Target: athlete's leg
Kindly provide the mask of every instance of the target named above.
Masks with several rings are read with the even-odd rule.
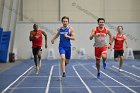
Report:
[[[122,50],[118,51],[121,53],[119,53],[120,57],[120,62],[119,67],[119,71],[121,71],[124,60],[123,53],[125,52]]]
[[[38,65],[40,69],[41,66],[41,59],[42,49],[39,49],[38,53],[38,57],[39,61],[38,59]]]
[[[69,64],[71,56],[71,47],[68,47],[64,50],[67,50],[65,52],[65,56],[66,60],[65,61],[65,65],[66,67],[68,63]]]
[[[34,55],[34,60],[36,68],[37,67],[37,63],[38,57],[37,55]]]
[[[95,52],[96,62],[97,74],[97,78],[100,78],[100,64],[101,52],[101,48],[96,48],[95,46]]]
[[[104,64],[107,58],[107,54],[108,53],[104,52],[103,51],[102,55],[103,62]]]
[[[101,48],[102,50],[102,54],[103,66],[104,70],[106,68],[106,64],[107,54],[107,47],[103,47]]]
[[[65,55],[65,49],[63,47],[59,47],[59,51],[61,59],[61,64],[60,62],[62,73],[64,74],[61,76],[65,77],[65,60],[66,62]]]
[[[120,56],[120,60],[119,69],[122,69],[122,67],[124,60],[123,56]]]
[[[65,61],[65,65],[66,67],[68,63],[69,65],[70,59],[66,59]]]
[[[97,59],[96,57],[96,64],[97,72],[100,72],[100,59]]]
[[[33,48],[32,51],[33,53],[35,66],[37,67],[37,61],[38,57],[37,52],[37,48]]]
[[[114,50],[114,61],[117,62],[118,60],[118,51],[116,50]]]
[[[63,75],[61,76],[65,77],[65,72],[66,74],[65,69],[65,60],[66,62],[65,58],[65,54],[62,54],[60,55],[61,59],[61,63],[60,63]]]

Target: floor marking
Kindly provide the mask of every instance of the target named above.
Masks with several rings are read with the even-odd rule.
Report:
[[[111,88],[107,87],[105,83],[103,83],[99,78],[98,80],[99,82],[105,86],[103,87],[106,87],[111,93],[115,93]],[[90,73],[92,72],[88,70],[84,65],[80,64],[80,66],[81,66],[89,73],[94,77],[96,78],[96,76],[92,73]]]
[[[132,75],[136,77],[140,78],[140,76],[134,74],[130,72],[123,70],[121,71]],[[120,69],[118,68],[117,67],[113,65],[112,67],[116,69]]]
[[[49,88],[51,79],[54,66],[52,66],[50,72],[49,79],[48,77],[48,82],[46,88],[45,93],[49,93]]]
[[[75,66],[72,66],[75,72],[79,78],[80,80],[84,85],[88,91],[88,93],[92,93],[92,91],[90,89],[83,80],[80,76],[75,68]]]
[[[14,81],[1,92],[2,93],[4,93],[15,83],[24,75],[34,67],[32,66],[28,69],[21,75]]]
[[[134,93],[139,93],[135,91],[129,87],[122,83],[118,81],[110,76],[106,74],[102,71],[99,71],[114,81],[123,86],[127,89]],[[95,69],[96,69],[93,65],[92,67]]]

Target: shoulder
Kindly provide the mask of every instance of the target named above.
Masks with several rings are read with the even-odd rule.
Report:
[[[32,34],[35,32],[33,30],[29,32]]]
[[[124,39],[126,39],[126,35],[123,34]]]
[[[109,31],[110,33],[110,29],[106,27],[104,27],[108,33]]]
[[[93,29],[92,27],[92,32],[93,32],[97,31],[98,27],[94,27]]]
[[[75,29],[73,27],[69,27],[69,29],[73,31]]]

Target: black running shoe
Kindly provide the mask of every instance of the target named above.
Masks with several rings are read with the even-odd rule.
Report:
[[[66,73],[64,71],[62,77],[66,77]]]

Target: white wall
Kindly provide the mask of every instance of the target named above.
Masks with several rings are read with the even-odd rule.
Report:
[[[58,22],[61,17],[65,15],[70,17],[72,22],[96,22],[97,17],[104,17],[107,21],[112,22],[140,22],[140,0],[39,0],[41,1],[35,0],[23,0],[23,15],[28,16],[28,17],[33,19],[38,22]],[[24,17],[24,21],[30,21],[25,18]]]
[[[94,51],[92,46],[94,42],[94,40],[90,41],[89,39],[89,35],[91,31],[91,29],[97,25],[97,23],[92,23],[86,22],[84,23],[70,23],[70,27],[71,25],[74,29],[76,34],[76,41],[73,41],[72,43],[72,47],[76,47],[76,50],[73,51],[73,58],[77,58],[78,56],[77,52],[75,51],[78,50],[80,48],[85,48],[87,53],[90,57],[93,57],[93,51]],[[15,35],[14,45],[14,49],[17,49],[17,54],[19,59],[26,59],[30,58],[32,53],[31,46],[31,42],[29,40],[29,34],[32,29],[32,25],[34,24],[27,22],[18,22],[17,25]],[[140,23],[128,23],[122,22],[124,23],[106,23],[106,26],[109,27],[113,35],[114,33],[115,35],[115,27],[119,25],[123,25],[124,27],[124,31],[125,31],[128,38],[128,41],[129,47],[133,48],[135,50],[140,50],[139,44],[140,45],[139,35]],[[43,45],[43,58],[46,58],[47,56],[47,51],[50,48],[54,48],[56,57],[59,58],[58,47],[59,39],[56,40],[54,45],[51,44],[50,41],[52,37],[52,34],[49,32],[56,32],[56,30],[60,25],[61,27],[61,23],[52,22],[48,23],[44,23],[39,23],[40,29],[45,30],[48,36],[48,49],[46,50],[45,50]],[[44,28],[48,29],[47,32]]]

